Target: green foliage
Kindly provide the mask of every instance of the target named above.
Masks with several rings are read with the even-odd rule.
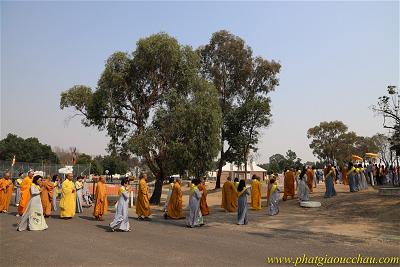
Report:
[[[251,150],[256,151],[256,145],[258,141],[260,129],[269,125],[270,121],[270,100],[266,95],[271,91],[280,83],[277,77],[280,70],[280,64],[276,62],[267,60],[260,57],[253,57],[251,48],[245,44],[244,40],[224,30],[213,34],[208,44],[199,48],[198,52],[201,62],[201,73],[204,78],[213,83],[218,92],[219,103],[222,113],[221,142],[220,160],[218,166],[220,170],[226,161],[241,163],[246,163]],[[228,149],[224,149],[224,142],[228,143]],[[219,177],[218,175],[216,187],[219,187]]]
[[[307,137],[312,140],[310,147],[315,155],[321,160],[330,161],[334,161],[338,164],[341,165],[351,160],[351,155],[357,155],[363,157],[367,153],[378,153],[383,142],[380,134],[369,137],[358,136],[355,132],[347,132],[348,128],[342,121],[335,121],[331,122],[321,122],[319,125],[309,129],[307,133]]]
[[[51,163],[58,163],[59,161],[58,157],[52,150],[50,146],[45,144],[40,143],[38,139],[33,137],[25,139],[22,138],[10,133],[5,139],[0,140],[0,160],[10,161],[10,165],[14,155],[16,156],[16,161],[21,162],[42,163],[40,162]]]
[[[292,168],[295,169],[301,169],[303,165],[300,158],[298,158],[295,152],[291,150],[286,151],[286,157],[280,154],[276,154],[272,155],[269,159],[269,163],[260,165],[263,168],[270,172],[282,173],[284,170]]]
[[[314,154],[320,159],[328,160],[332,161],[335,160],[339,149],[338,146],[340,143],[343,134],[347,132],[348,128],[343,122],[339,121],[333,121],[331,122],[322,122],[318,125],[312,128],[307,131],[307,137],[312,140],[310,146]]]
[[[122,160],[119,156],[115,155],[108,155],[103,157],[102,163],[103,173],[107,170],[109,171],[109,174],[125,174],[128,170],[128,166],[126,162]]]

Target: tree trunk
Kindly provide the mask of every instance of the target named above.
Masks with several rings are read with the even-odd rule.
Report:
[[[156,180],[154,190],[152,195],[150,199],[150,203],[152,204],[159,205],[162,192],[162,188],[164,177],[162,176],[164,176],[162,171],[161,171],[156,174]]]
[[[222,137],[221,143],[220,160],[219,159],[218,167],[216,183],[215,189],[217,189],[221,188],[220,181],[220,180],[222,173],[222,169],[224,165],[225,158],[224,149],[224,142]]]
[[[220,162],[219,160],[217,175],[216,184],[215,189],[221,188],[220,181],[220,179],[222,174],[223,160],[221,156]]]

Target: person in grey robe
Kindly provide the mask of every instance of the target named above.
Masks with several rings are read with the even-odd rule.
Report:
[[[17,228],[18,231],[23,231],[28,229],[32,231],[40,230],[44,230],[48,228],[43,213],[43,209],[41,201],[40,192],[41,181],[42,177],[38,175],[33,177],[32,184],[30,188],[30,192],[31,196],[30,200],[24,213],[21,218],[21,220]]]
[[[53,180],[53,192],[52,205],[52,209],[53,211],[57,211],[57,203],[56,205],[58,194],[57,195],[58,190],[58,186],[60,182],[60,179],[58,175],[56,174],[57,175],[53,175],[52,182]]]
[[[268,187],[269,196],[268,201],[268,214],[272,216],[278,214],[279,212],[279,203],[280,191],[276,182],[275,179],[270,179]]]
[[[86,205],[88,207],[92,206],[92,200],[90,196],[89,188],[88,187],[88,183],[86,181],[86,177],[84,177],[83,182],[83,198]]]
[[[348,167],[348,173],[347,173],[349,181],[349,188],[350,192],[355,192],[357,191],[356,184],[355,180],[356,180],[355,174],[356,172],[352,162],[349,162]]]
[[[20,186],[22,182],[23,178],[23,174],[25,173],[21,172],[19,174],[19,178],[17,179],[16,180],[14,184],[16,189],[15,194],[15,202],[14,202],[17,207],[19,206],[20,199],[21,197],[21,193]]]
[[[202,192],[196,187],[200,184],[201,180],[196,178],[192,180],[192,187],[189,194],[189,216],[187,222],[187,227],[191,228],[204,225],[203,217],[201,213],[200,206],[200,202],[202,194]]]
[[[329,198],[335,196],[336,196],[336,192],[334,186],[335,169],[333,168],[331,164],[329,164],[325,172],[326,180],[325,178],[326,191],[324,196],[325,198]]]
[[[360,170],[359,174],[360,176],[360,190],[364,190],[368,189],[368,185],[365,173],[365,171],[361,164],[358,165],[360,166],[358,166]]]
[[[77,180],[75,183],[76,195],[76,213],[81,213],[83,212],[83,208],[82,207],[84,203],[83,198],[83,185],[82,181],[83,177],[78,175]]]
[[[121,182],[121,187],[119,191],[119,195],[120,195],[117,205],[116,211],[114,219],[110,224],[111,231],[113,231],[118,230],[127,232],[131,231],[130,228],[129,220],[128,216],[129,198],[129,180],[125,177]]]
[[[309,201],[309,189],[306,183],[306,169],[304,166],[303,169],[299,176],[298,177],[298,186],[297,188],[298,198],[300,202],[305,201]]]
[[[248,209],[247,196],[250,195],[248,188],[246,187],[245,180],[240,180],[237,190],[238,192],[238,210],[237,217],[238,221],[237,224],[240,225],[244,225],[248,224],[248,218],[247,213],[248,215]]]

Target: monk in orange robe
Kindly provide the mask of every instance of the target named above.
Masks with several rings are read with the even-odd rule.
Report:
[[[185,217],[182,213],[183,209],[182,206],[183,201],[182,200],[181,179],[177,178],[174,184],[170,198],[168,203],[167,214],[168,217],[174,219],[184,219]]]
[[[237,203],[238,197],[237,190],[234,184],[231,180],[232,180],[231,177],[228,177],[226,182],[224,184],[222,190],[222,200],[221,207],[225,209],[225,211],[231,212],[235,212],[237,207]]]
[[[96,189],[96,196],[94,210],[93,214],[95,218],[99,221],[103,221],[104,220],[102,216],[107,214],[108,210],[108,204],[107,195],[104,176],[100,176]]]
[[[313,180],[314,172],[311,167],[308,167],[306,174],[307,176],[307,185],[311,193],[313,192]]]
[[[10,172],[6,171],[2,179],[0,179],[0,212],[7,213],[12,196],[13,190],[13,184],[10,178]]]
[[[52,209],[53,191],[53,184],[50,180],[50,176],[46,178],[42,179],[41,192],[40,194],[44,217],[49,217],[51,214]]]
[[[18,215],[22,216],[26,209],[30,199],[30,188],[31,186],[34,173],[32,169],[28,172],[28,176],[24,178],[21,184],[20,188],[21,192],[21,196],[20,201],[18,208]]]
[[[149,195],[147,183],[147,175],[143,173],[139,175],[139,180],[140,178],[138,192],[136,203],[136,213],[138,217],[139,221],[144,219],[148,220],[151,213],[150,210]]]
[[[205,180],[202,180],[202,184],[201,182],[198,186],[199,191],[203,192],[200,200],[200,209],[203,217],[204,216],[209,215],[209,208],[208,206],[206,196],[207,198],[207,191],[205,183]]]
[[[291,170],[287,170],[284,174],[284,190],[283,201],[287,200],[287,197],[290,196],[292,200],[293,199],[295,194],[295,174],[292,168]]]
[[[342,175],[343,185],[349,185],[349,180],[347,175],[347,171],[348,171],[347,167],[344,166],[342,169]]]
[[[253,175],[252,177],[251,190],[251,205],[253,209],[260,210],[261,208],[261,183],[259,182],[260,178],[256,175]]]

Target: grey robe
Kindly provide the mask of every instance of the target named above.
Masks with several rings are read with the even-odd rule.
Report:
[[[309,189],[304,179],[305,179],[305,175],[303,178],[303,179],[298,178],[298,195],[299,201],[309,201]]]
[[[57,199],[57,191],[58,185],[56,184],[54,184],[53,191],[52,206],[53,211],[57,211],[57,207],[56,203]]]
[[[245,192],[244,192],[239,196],[238,201],[238,211],[237,216],[238,220],[237,224],[242,225],[248,224],[248,215],[247,217],[248,209],[247,196],[250,194],[248,190],[248,188],[244,188]]]
[[[130,227],[128,216],[129,198],[129,194],[126,190],[122,191],[122,192],[118,201],[115,215],[114,219],[110,224],[111,229],[116,229],[124,231],[129,231]]]
[[[280,191],[277,187],[276,190],[270,195],[269,200],[268,214],[272,216],[273,215],[275,215],[279,213],[279,201]]]
[[[336,192],[334,186],[334,175],[335,174],[331,173],[327,175],[325,180],[326,190],[324,197],[326,198],[330,198],[331,197],[336,196]]]
[[[15,189],[16,187],[15,196],[15,202],[14,202],[16,206],[18,206],[20,201],[21,195],[20,185],[16,179],[15,184]]]
[[[92,202],[88,188],[88,184],[85,180],[83,183],[83,197],[87,207],[91,206]]]
[[[368,185],[366,177],[364,171],[361,171],[360,174],[361,179],[360,184],[360,189],[362,190],[364,190],[368,189]]]
[[[204,224],[203,219],[200,208],[200,201],[202,194],[202,192],[201,192],[196,188],[191,196],[190,195],[189,202],[189,209],[190,207],[189,217],[187,221],[187,226],[189,227],[193,227],[200,226]]]
[[[28,229],[31,230],[44,230],[48,228],[43,213],[43,209],[40,196],[40,192],[38,188],[32,183],[30,190],[31,197],[27,207],[24,213],[21,218],[21,220],[17,228],[18,231],[23,231]]]

